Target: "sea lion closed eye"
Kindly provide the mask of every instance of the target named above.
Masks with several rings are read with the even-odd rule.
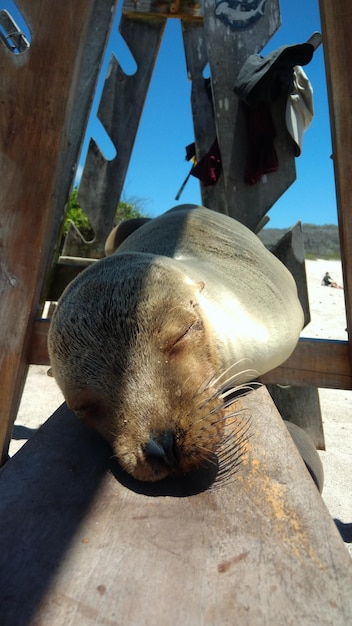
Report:
[[[293,278],[286,268],[268,251],[254,234],[234,219],[201,207],[182,205],[147,223],[127,237],[114,254],[89,267],[70,284],[62,295],[52,320],[49,336],[49,350],[53,373],[68,404],[84,422],[93,427],[107,439],[124,469],[138,479],[152,481],[174,474],[184,474],[216,457],[223,441],[223,424],[232,400],[227,390],[242,382],[251,380],[285,361],[296,345],[303,323],[303,315]],[[245,362],[251,366],[243,372]]]

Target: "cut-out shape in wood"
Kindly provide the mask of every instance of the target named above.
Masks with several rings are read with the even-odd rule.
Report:
[[[30,46],[30,33],[28,27],[26,28],[28,34],[25,34],[17,23],[14,16],[7,10],[3,9],[0,12],[0,40],[13,54],[20,54],[26,52]]]
[[[118,152],[113,160],[106,160],[95,141],[91,139],[78,194],[78,201],[87,215],[95,232],[95,252],[97,256],[103,256],[104,242],[112,226],[128,166],[146,96],[165,24],[164,18],[149,21],[127,18],[122,14],[119,30],[137,65],[137,71],[131,75],[125,74],[115,56],[111,57],[97,115]]]

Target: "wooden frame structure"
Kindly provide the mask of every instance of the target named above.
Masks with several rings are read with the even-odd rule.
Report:
[[[74,11],[81,16],[79,21],[73,20],[67,33],[66,3],[62,3],[62,18],[54,22],[63,25],[63,36],[71,41],[64,56],[51,40],[36,43],[26,63],[26,53],[17,57],[0,48],[0,65],[2,76],[6,78],[2,88],[7,95],[0,129],[2,148],[0,165],[2,174],[0,205],[2,227],[0,288],[1,292],[0,325],[1,340],[0,367],[2,386],[0,398],[0,448],[2,459],[6,458],[6,452],[29,364],[49,364],[46,345],[48,322],[37,317],[43,292],[52,262],[52,251],[58,235],[66,198],[72,182],[72,171],[77,158],[82,134],[87,118],[99,64],[95,60],[101,58],[106,39],[102,35],[99,41],[89,28],[92,23],[98,23],[101,31],[108,32],[111,22],[111,8],[117,4],[109,0],[85,3],[84,11],[79,0],[75,0]],[[340,240],[345,291],[347,326],[350,337],[352,330],[352,216],[350,209],[352,186],[349,165],[352,143],[351,121],[348,103],[352,101],[346,59],[351,58],[352,45],[349,33],[352,26],[352,17],[348,0],[340,0],[333,10],[327,0],[320,0],[320,6],[330,107]],[[284,365],[262,377],[264,382],[352,389],[351,359],[352,341],[305,340],[300,341],[294,353]],[[33,3],[30,17],[34,27],[36,20],[45,20],[50,33],[52,16],[43,3]],[[31,69],[44,75],[50,72],[53,91],[39,81],[33,91],[31,81]],[[26,94],[25,103],[18,100],[19,84]],[[34,51],[42,52],[43,45],[46,53],[39,62]],[[26,2],[22,0],[18,5],[26,17]],[[89,75],[91,61],[95,62],[95,74]],[[32,154],[37,155],[34,168]],[[55,94],[55,84],[60,88]]]
[[[284,622],[306,626],[329,624],[344,626],[352,616],[350,556],[265,387],[260,388],[239,401],[238,410],[251,415],[251,435],[245,443],[241,469],[234,481],[211,489],[199,478],[140,486],[111,461],[111,452],[99,437],[81,425],[64,404],[13,458],[0,468],[0,599],[2,620],[9,624],[133,624],[155,623],[218,626],[229,624],[279,626]],[[64,0],[53,8],[46,0],[16,0],[19,8],[35,33],[40,33],[29,54],[15,55],[0,45],[0,70],[4,95],[0,100],[3,115],[0,127],[0,383],[0,456],[4,461],[29,363],[48,364],[46,343],[49,321],[40,318],[42,300],[53,263],[54,243],[57,239],[102,54],[116,4],[116,0]],[[352,216],[349,207],[352,196],[352,180],[348,168],[352,145],[352,125],[349,109],[352,93],[346,61],[352,55],[352,11],[349,0],[341,0],[331,8],[329,0],[320,0],[331,112],[341,246],[349,337],[352,330]],[[263,381],[352,389],[351,342],[301,340],[293,356],[283,366],[263,377]],[[172,7],[176,15],[181,5],[175,0]],[[59,44],[65,41],[65,55]]]

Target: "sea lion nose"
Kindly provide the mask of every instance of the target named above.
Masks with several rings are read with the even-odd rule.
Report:
[[[165,431],[167,432],[158,433],[158,436],[151,432],[149,441],[144,448],[144,452],[147,458],[151,460],[161,460],[169,467],[176,466],[178,462],[175,449],[175,437],[173,431]]]

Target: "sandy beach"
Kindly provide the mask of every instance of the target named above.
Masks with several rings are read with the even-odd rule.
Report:
[[[352,445],[352,391],[340,390],[320,389],[319,392],[323,421],[326,446],[326,451],[319,452],[324,468],[325,480],[323,494],[323,499],[332,517],[336,520],[347,547],[352,555],[352,496],[351,473]],[[337,261],[309,260],[306,264],[311,314],[312,319],[301,335],[307,337],[343,340],[347,339],[343,289],[325,287],[321,284],[323,275],[328,271],[331,276],[339,285],[343,285],[341,263]],[[53,378],[47,376],[47,366],[30,366],[29,372],[14,430],[14,434],[10,448],[10,457],[17,451],[39,427],[58,407],[63,401],[62,395]]]

